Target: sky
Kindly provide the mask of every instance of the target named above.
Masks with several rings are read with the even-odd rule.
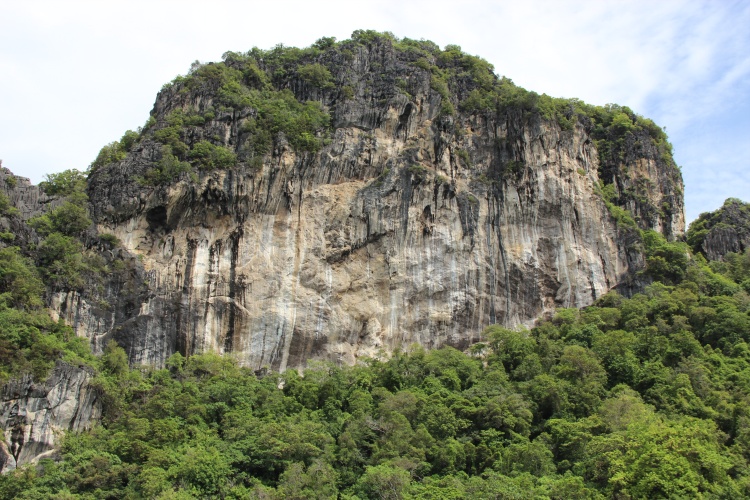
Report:
[[[274,1],[70,0],[4,0],[0,2],[0,157],[5,167],[37,184],[47,174],[71,168],[85,170],[103,145],[120,138],[125,130],[144,125],[160,87],[188,70],[192,61],[219,61],[225,51],[245,52],[253,47],[269,49],[278,43],[305,48],[324,35],[346,40],[356,28],[389,31],[396,36],[431,40],[442,47],[452,43],[491,62],[498,74],[527,89],[557,97],[575,97],[592,104],[623,104],[667,129],[685,183],[686,219],[689,223],[702,212],[716,210],[728,196],[750,201],[750,2],[725,0],[699,1],[642,0],[406,1]]]

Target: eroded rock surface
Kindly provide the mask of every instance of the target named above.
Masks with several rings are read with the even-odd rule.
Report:
[[[0,394],[0,426],[4,431],[4,440],[0,445],[0,472],[6,472],[54,453],[55,446],[65,431],[81,431],[98,421],[101,415],[101,405],[97,392],[91,385],[92,373],[86,369],[74,367],[59,361],[47,380],[41,383],[34,382],[30,375],[11,381],[2,387]]]
[[[701,214],[697,220],[692,223],[687,234],[688,243],[692,246],[694,251],[702,253],[710,260],[722,260],[727,253],[741,253],[750,248],[750,204],[734,198],[728,198],[723,206],[715,211]]]

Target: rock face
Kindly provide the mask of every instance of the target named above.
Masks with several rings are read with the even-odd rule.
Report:
[[[98,347],[110,336],[127,349],[131,362],[162,365],[171,354],[213,351],[235,355],[245,366],[283,370],[303,366],[311,357],[352,364],[360,356],[376,356],[415,343],[431,348],[446,344],[462,348],[477,340],[487,324],[526,325],[557,307],[584,307],[612,288],[633,286],[633,276],[644,264],[637,230],[618,224],[601,195],[601,182],[615,183],[621,205],[633,212],[640,227],[657,229],[671,239],[682,235],[684,224],[680,173],[664,164],[657,147],[636,141],[610,160],[597,149],[591,123],[574,115],[568,126],[512,105],[488,111],[466,111],[462,104],[477,89],[457,76],[447,95],[436,82],[436,73],[415,64],[408,52],[396,50],[389,39],[318,51],[282,73],[257,57],[255,68],[273,75],[273,88],[290,90],[299,101],[317,101],[330,113],[332,128],[319,151],[299,150],[282,132],[273,137],[273,147],[255,164],[242,155],[254,138],[248,125],[261,114],[251,102],[228,107],[226,82],[179,80],[159,93],[152,115],[154,122],[124,159],[100,167],[90,176],[91,211],[100,231],[117,235],[146,289],[128,295],[130,315],[121,314],[123,298],[110,290],[112,311],[97,311],[82,297],[59,293],[52,307]],[[177,111],[202,117],[200,123],[183,127],[180,140],[192,151],[204,140],[236,152],[238,160],[234,168],[195,171],[155,185],[143,181],[164,157],[165,130]],[[329,83],[314,82],[300,68],[324,66],[331,71]],[[254,73],[228,58],[225,66],[242,68],[246,85]]]
[[[11,205],[18,209],[21,219],[26,220],[45,211],[50,207],[56,206],[56,200],[45,195],[39,186],[32,185],[28,178],[14,175],[11,171],[3,167],[0,159],[0,191],[7,196]]]
[[[101,418],[101,405],[96,391],[91,385],[92,374],[86,370],[59,362],[44,383],[35,383],[30,375],[7,383],[0,392],[0,426],[4,431],[4,442],[0,443],[0,472],[6,472],[49,455],[53,452],[56,442],[65,431],[82,431]]]
[[[701,214],[697,220],[691,224],[687,237],[688,243],[692,246],[694,251],[702,253],[710,260],[722,260],[727,253],[741,253],[750,247],[750,204],[734,198],[728,198],[722,207],[713,212]]]
[[[31,246],[35,246],[39,241],[39,237],[25,222],[30,218],[56,206],[60,201],[47,197],[38,186],[32,185],[28,178],[13,175],[11,171],[3,167],[0,160],[0,196],[7,197],[9,205],[17,209],[18,217],[8,217],[0,215],[0,232],[11,232],[14,236],[13,245],[19,246],[22,250],[26,250]]]

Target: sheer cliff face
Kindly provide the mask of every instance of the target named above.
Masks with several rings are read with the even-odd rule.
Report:
[[[235,354],[243,364],[257,369],[302,367],[310,358],[352,363],[360,356],[376,356],[416,343],[432,348],[446,344],[462,348],[477,340],[487,324],[524,325],[557,307],[583,307],[616,286],[629,286],[643,263],[637,231],[617,225],[601,196],[599,154],[586,126],[580,120],[564,130],[556,121],[511,110],[488,113],[445,113],[445,97],[431,87],[430,72],[409,66],[389,44],[376,44],[351,50],[346,61],[325,61],[334,70],[334,86],[318,87],[293,76],[284,83],[300,100],[315,99],[324,105],[333,119],[329,142],[317,152],[298,152],[279,133],[261,164],[243,164],[223,170],[201,170],[156,187],[137,182],[163,155],[162,146],[147,132],[124,160],[98,169],[90,178],[91,207],[100,231],[115,234],[129,254],[136,256],[146,285],[128,319],[93,307],[78,295],[57,294],[56,310],[96,344],[112,336],[127,349],[132,362],[162,365],[170,354],[209,351]],[[201,113],[212,110],[210,120],[183,133],[188,146],[206,138],[240,153],[248,139],[242,128],[255,111],[219,107],[215,89],[177,84],[160,92],[153,113],[157,130],[175,109]],[[653,179],[649,195],[658,202],[674,199],[669,211],[638,222],[676,237],[683,229],[680,183],[664,177],[657,160],[645,154],[635,159],[637,169],[621,175],[620,190],[641,176]],[[110,291],[114,311],[123,298]],[[455,100],[472,89],[457,89],[450,97]],[[392,82],[402,78],[408,85],[408,93]],[[352,90],[343,98],[342,85]]]

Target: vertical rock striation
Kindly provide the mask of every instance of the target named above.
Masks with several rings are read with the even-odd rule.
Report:
[[[282,70],[261,57],[242,59],[229,54],[222,65],[209,65],[192,77],[179,79],[159,93],[152,114],[153,122],[124,159],[98,167],[90,176],[91,211],[101,231],[117,235],[145,289],[126,295],[110,294],[116,311],[129,301],[127,318],[81,306],[82,298],[58,293],[53,308],[70,323],[78,313],[77,329],[100,346],[111,336],[127,349],[131,362],[161,365],[173,352],[232,352],[246,367],[281,369],[303,366],[311,357],[352,364],[360,356],[376,356],[410,345],[467,347],[488,324],[527,325],[558,307],[583,307],[614,287],[631,288],[644,263],[638,230],[617,221],[602,193],[602,185],[613,184],[618,204],[635,215],[637,224],[676,239],[684,230],[680,174],[647,132],[632,133],[602,154],[606,140],[585,117],[569,112],[564,121],[519,106],[497,104],[489,110],[466,105],[481,87],[456,69],[447,94],[438,77],[455,64],[442,53],[423,64],[410,51],[396,49],[392,40],[382,37],[366,43],[344,43],[308,54]],[[331,127],[320,148],[301,148],[291,133],[274,131],[270,149],[258,153],[259,124],[265,113],[257,101],[261,88],[292,93],[299,102],[315,101],[330,113]],[[237,154],[234,167],[221,169],[194,169],[165,182],[152,182],[154,171],[165,172],[165,143],[195,165],[199,145],[207,142]],[[236,86],[218,77],[198,77],[222,69],[244,75]],[[182,125],[179,142],[167,136],[176,116]],[[330,69],[329,82],[310,80],[314,70],[325,77]],[[252,82],[271,73],[265,88]],[[490,85],[502,84],[489,72]]]

